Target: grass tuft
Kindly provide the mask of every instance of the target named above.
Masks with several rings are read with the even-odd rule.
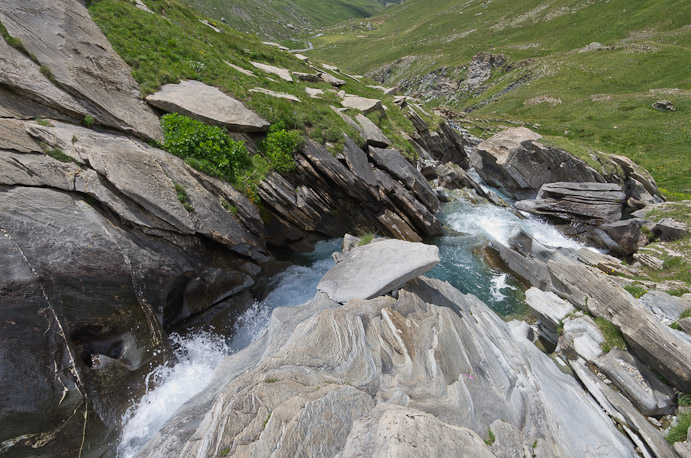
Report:
[[[601,345],[603,352],[608,353],[611,349],[616,348],[623,350],[627,349],[626,343],[620,331],[614,324],[603,318],[595,318],[594,320],[602,333],[605,340]]]

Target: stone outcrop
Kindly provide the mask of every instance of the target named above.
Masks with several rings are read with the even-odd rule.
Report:
[[[437,132],[431,132],[428,125],[420,116],[415,109],[410,109],[407,114],[416,130],[416,133],[411,140],[411,142],[421,157],[427,155],[443,164],[451,162],[458,165],[464,169],[468,169],[470,165],[468,153],[472,145],[468,137],[462,135],[445,121],[441,123]]]
[[[638,219],[629,219],[601,225],[594,232],[603,245],[613,253],[624,255],[630,255],[637,252],[641,248],[648,244],[648,240],[641,229],[644,227],[644,222]]]
[[[368,161],[368,155],[352,141],[347,141],[344,150],[345,164],[334,158],[324,146],[308,140],[296,155],[296,170],[289,175],[271,174],[258,185],[258,192],[265,205],[265,210],[272,216],[265,219],[269,243],[278,246],[289,246],[302,251],[311,247],[311,243],[321,237],[338,237],[352,227],[369,228],[373,232],[410,241],[421,241],[420,235],[428,236],[441,234],[441,223],[432,215],[440,209],[440,204],[427,183],[417,170],[395,150],[388,152],[393,159],[401,158],[391,170],[385,169],[374,158],[375,170]]]
[[[332,300],[343,303],[355,299],[369,299],[386,294],[402,286],[409,281],[425,273],[434,267],[439,261],[439,252],[437,246],[394,240],[374,240],[367,245],[355,248],[347,252],[344,258],[323,277],[316,289],[326,294]]]
[[[14,77],[4,72],[3,78],[11,78],[7,84],[39,105],[81,119],[85,115],[92,115],[97,123],[112,127],[141,137],[158,140],[162,139],[158,119],[139,96],[139,89],[126,64],[117,54],[96,24],[92,21],[86,8],[77,0],[67,0],[60,2],[39,1],[19,6],[12,2],[0,2],[0,20],[10,35],[21,40],[24,46],[49,73],[59,88],[50,89],[46,86],[51,83],[47,78],[32,77],[39,71],[39,65],[19,56],[13,49],[8,61],[17,69],[24,68],[26,73],[19,73]],[[2,48],[7,47],[3,39]]]
[[[29,447],[49,446],[53,457],[80,448],[85,415],[91,428],[86,453],[95,453],[110,431],[117,430],[132,393],[141,392],[151,364],[162,364],[169,353],[166,334],[192,317],[203,322],[212,307],[232,301],[239,307],[253,298],[248,293],[261,269],[258,265],[270,259],[259,236],[263,227],[258,210],[228,184],[198,173],[180,159],[130,137],[104,133],[55,121],[46,127],[33,121],[2,120],[0,131],[14,131],[9,150],[0,150],[0,227],[4,248],[3,275],[0,284],[3,361],[12,361],[0,371],[3,387],[0,421],[13,427],[3,430],[2,441],[26,435],[12,450],[17,453]],[[185,188],[190,211],[184,207],[177,196],[176,185]],[[43,154],[41,148],[61,154],[66,163]],[[235,214],[225,209],[224,204],[238,209]]]
[[[478,144],[473,164],[483,179],[494,186],[502,189],[519,199],[533,198],[538,190],[547,183],[562,182],[606,182],[601,175],[581,160],[564,151],[557,148],[545,146],[538,142],[540,135],[521,126],[520,128],[510,128]]]
[[[293,79],[291,75],[289,70],[282,68],[262,63],[251,61],[250,64],[256,68],[265,72],[276,75],[283,80],[289,82],[293,82]]]
[[[189,80],[176,84],[168,84],[163,86],[160,91],[145,98],[149,103],[162,110],[171,113],[178,113],[189,116],[204,122],[224,127],[231,131],[240,132],[259,132],[268,130],[270,124],[255,113],[247,108],[239,101],[223,93],[219,89],[194,80]]]
[[[524,326],[506,324],[475,297],[463,295],[446,283],[419,277],[400,289],[396,298],[385,296],[367,300],[350,300],[344,307],[321,294],[301,307],[274,310],[266,335],[247,348],[220,363],[209,390],[185,404],[137,456],[148,457],[188,455],[199,456],[265,456],[271,451],[279,456],[312,455],[351,457],[393,452],[399,456],[414,456],[434,450],[435,456],[456,456],[460,448],[476,456],[508,456],[509,450],[538,450],[541,456],[583,457],[595,454],[609,456],[635,457],[633,447],[571,377],[564,374],[526,338]],[[482,443],[492,429],[496,442],[490,447]]]
[[[378,126],[368,118],[361,114],[357,114],[356,120],[360,127],[362,134],[368,145],[378,147],[385,148],[391,145],[391,141],[387,138]]]
[[[507,61],[506,56],[482,52],[473,56],[468,66],[466,83],[469,90],[474,90],[480,87],[482,83],[483,83],[491,77],[491,73],[493,69],[503,66]]]
[[[688,363],[688,356],[691,352],[691,340],[683,333],[663,324],[648,310],[610,278],[598,269],[586,266],[568,256],[543,246],[524,234],[512,240],[509,248],[494,243],[493,251],[503,264],[507,268],[523,281],[544,291],[551,291],[580,309],[612,322],[621,332],[634,355],[641,361],[667,378],[676,387],[686,393],[691,387],[691,367]]]
[[[341,104],[344,108],[348,108],[361,111],[366,114],[376,111],[383,112],[383,106],[380,100],[362,97],[351,95],[347,95],[341,100]]]
[[[590,183],[559,182],[542,185],[535,199],[516,202],[515,207],[520,210],[536,214],[548,216],[569,222],[576,221],[584,221],[593,224],[618,221],[622,217],[623,203],[626,199],[621,186],[611,183]]]

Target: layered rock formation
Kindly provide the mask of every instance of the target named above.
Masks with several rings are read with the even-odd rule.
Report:
[[[384,452],[406,457],[432,453],[436,456],[457,456],[460,450],[476,456],[512,456],[525,450],[538,456],[635,456],[632,446],[573,379],[563,373],[526,338],[525,325],[504,322],[476,297],[463,295],[448,284],[423,277],[406,283],[394,296],[385,295],[368,300],[353,299],[342,305],[320,293],[303,307],[275,309],[266,335],[244,350],[225,359],[217,369],[210,389],[182,407],[137,456],[291,456],[377,456]],[[381,276],[387,265],[368,265],[364,274],[383,285],[389,282]],[[355,250],[375,250],[380,241]],[[490,446],[482,442],[491,433],[495,440]],[[342,264],[357,261],[346,254]]]

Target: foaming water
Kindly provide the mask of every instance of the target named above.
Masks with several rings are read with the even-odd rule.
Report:
[[[123,419],[124,426],[117,452],[117,457],[130,458],[159,430],[174,411],[206,387],[217,364],[224,357],[231,353],[231,349],[221,337],[208,333],[201,333],[185,337],[174,334],[170,336],[177,360],[175,365],[158,367],[149,374],[147,381],[153,384],[155,388],[147,392],[137,404],[128,409]]]
[[[488,266],[481,260],[482,256],[479,251],[493,241],[506,245],[512,237],[524,231],[546,246],[554,248],[561,247],[578,249],[584,246],[564,236],[555,228],[547,223],[531,217],[521,219],[507,209],[490,204],[484,201],[475,203],[465,198],[459,198],[445,206],[439,217],[453,232],[449,235],[435,239],[435,243],[440,248],[440,263],[431,271],[429,275],[449,282],[462,292],[476,295],[498,313],[505,316],[517,314],[521,316],[530,312],[524,301],[524,287],[511,275]]]
[[[235,323],[230,338],[206,332],[201,332],[184,338],[177,335],[170,336],[177,361],[174,365],[157,367],[149,375],[147,385],[155,386],[128,410],[123,418],[124,425],[117,451],[118,458],[129,458],[135,455],[152,436],[157,432],[179,407],[206,388],[217,365],[222,358],[242,349],[259,338],[265,332],[272,310],[279,306],[295,306],[306,302],[314,296],[319,279],[335,264],[329,255],[340,248],[341,239],[317,243],[314,253],[295,255],[293,261],[300,264],[291,266],[271,278],[268,287],[271,291],[262,302],[257,302],[242,314]]]

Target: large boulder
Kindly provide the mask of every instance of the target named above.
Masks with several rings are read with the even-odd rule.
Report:
[[[489,183],[504,190],[519,199],[529,199],[534,197],[536,193],[544,184],[558,182],[606,182],[601,175],[583,161],[565,151],[539,143],[540,135],[526,128],[521,127],[508,129],[484,141],[477,146],[474,166],[482,178]]]
[[[628,457],[636,456],[632,445],[572,378],[560,372],[551,360],[526,339],[523,330],[504,322],[476,297],[462,294],[446,283],[422,278],[411,281],[399,291],[398,298],[380,297],[369,300],[351,300],[344,307],[319,294],[306,305],[274,311],[266,334],[251,346],[221,362],[208,389],[182,407],[137,456],[144,457],[181,456],[265,456],[269,450],[282,456],[309,455],[355,457],[390,452],[406,456],[417,456],[433,450],[441,456],[458,455],[460,443],[473,456],[504,456],[499,451],[508,443],[532,451],[534,443],[545,456],[580,457],[597,455]],[[477,438],[489,439],[489,428],[497,428],[497,449],[484,447]],[[391,435],[392,430],[406,436]]]
[[[344,303],[353,299],[368,299],[385,294],[402,286],[410,280],[419,276],[433,268],[439,261],[439,252],[437,246],[393,240],[376,240],[366,245],[350,250],[340,262],[326,273],[316,288],[326,294],[334,301]]]
[[[360,127],[363,135],[368,145],[385,148],[392,144],[391,142],[373,121],[362,114],[357,114],[356,120]]]
[[[380,100],[351,95],[347,95],[341,100],[341,104],[344,108],[348,108],[358,110],[366,114],[376,111],[383,111],[383,106]]]
[[[622,217],[623,204],[625,196],[620,185],[612,183],[590,183],[558,182],[543,185],[535,199],[516,202],[515,207],[520,210],[540,215],[548,216],[563,221],[583,221],[598,224],[617,221]]]
[[[648,240],[642,230],[644,226],[642,221],[638,219],[629,219],[627,220],[617,221],[604,224],[599,226],[594,232],[597,238],[604,247],[615,253],[623,255],[630,255],[637,252],[641,248],[648,244]]]
[[[177,84],[166,84],[157,93],[149,95],[146,99],[149,103],[166,112],[183,114],[197,119],[207,123],[227,127],[230,131],[245,132],[258,132],[268,130],[270,123],[263,119],[255,113],[247,108],[239,101],[223,93],[219,89],[194,80],[187,80]]]
[[[27,88],[28,82],[21,82],[18,87],[31,93],[30,98],[61,112],[68,111],[75,115],[85,112],[93,116],[96,122],[145,138],[163,140],[158,119],[140,97],[138,86],[132,77],[130,69],[114,50],[99,28],[92,20],[85,6],[77,0],[54,2],[40,0],[19,6],[13,2],[0,2],[0,20],[10,35],[21,40],[27,51],[35,56],[43,68],[47,68],[58,87],[71,95],[82,108],[78,108],[63,92],[56,89],[46,89],[46,80],[38,78],[32,88]],[[25,78],[36,72],[35,68],[29,71]],[[64,108],[60,107],[64,100]],[[30,65],[24,62],[25,67]]]

